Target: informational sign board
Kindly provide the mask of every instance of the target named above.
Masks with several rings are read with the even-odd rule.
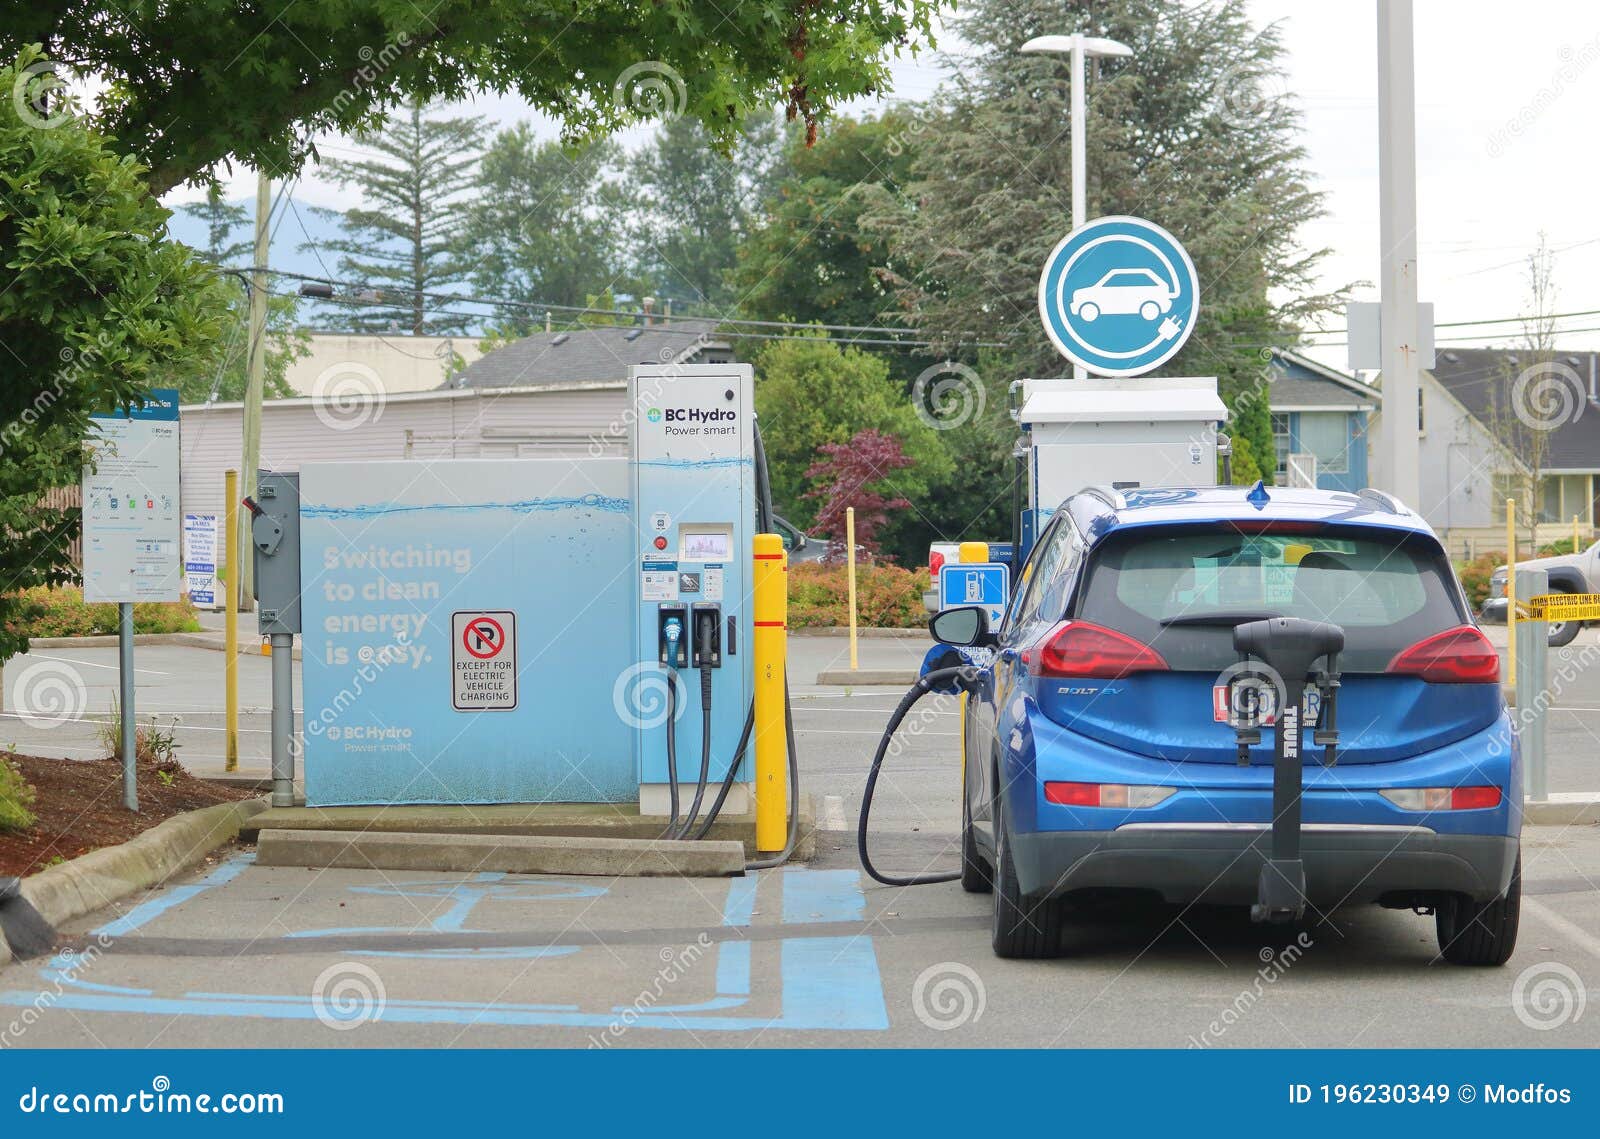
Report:
[[[216,513],[185,513],[183,517],[183,557],[186,591],[192,603],[201,608],[218,609],[221,604],[217,581],[220,519]]]
[[[181,555],[179,394],[176,389],[155,389],[146,405],[127,413],[94,417],[89,445],[93,461],[85,468],[82,485],[84,597],[89,602],[179,601],[185,583]]]
[[[455,611],[452,616],[452,645],[453,707],[459,711],[513,710],[517,703],[517,685],[515,613],[511,611]]]
[[[939,575],[940,609],[978,605],[987,609],[990,629],[995,629],[1003,618],[1009,594],[1009,567],[999,563],[947,563],[941,567]]]
[[[1136,376],[1154,369],[1176,354],[1191,334],[1198,309],[1198,279],[1191,259],[1180,243],[1162,227],[1138,218],[1111,215],[1090,221],[1063,238],[1048,257],[1039,283],[1038,300],[1041,318],[1049,338],[1063,355],[1093,373],[1106,376]]]

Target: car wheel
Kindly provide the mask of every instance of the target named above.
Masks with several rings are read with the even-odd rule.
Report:
[[[967,893],[989,893],[993,887],[993,868],[979,851],[971,817],[970,802],[963,787],[963,820],[961,850],[961,886]]]
[[[1078,316],[1086,322],[1093,322],[1100,314],[1099,306],[1092,302],[1086,302],[1079,307]]]
[[[1160,307],[1155,301],[1147,301],[1141,304],[1139,311],[1140,316],[1147,321],[1155,321],[1160,315]]]
[[[1505,895],[1485,903],[1476,903],[1463,896],[1456,896],[1441,904],[1436,910],[1436,926],[1441,955],[1449,962],[1460,965],[1501,966],[1512,956],[1518,935],[1521,893],[1521,867],[1519,851],[1510,884]]]
[[[1577,636],[1582,623],[1577,621],[1550,622],[1547,629],[1547,642],[1550,647],[1562,647],[1571,643]]]
[[[993,950],[998,957],[1018,959],[1039,959],[1053,957],[1059,952],[1063,907],[1057,899],[1025,899],[1020,890],[1000,808],[996,802],[994,827],[997,847],[992,935]]]

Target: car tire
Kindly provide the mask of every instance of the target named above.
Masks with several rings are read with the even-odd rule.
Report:
[[[961,850],[961,873],[960,882],[964,891],[970,893],[989,893],[993,887],[993,868],[979,851],[970,812],[970,803],[963,788],[963,820]]]
[[[1087,322],[1092,322],[1097,319],[1100,314],[1100,310],[1097,304],[1090,302],[1086,302],[1080,306],[1077,315],[1083,320]]]
[[[1021,893],[998,802],[994,825],[997,846],[996,869],[994,880],[994,913],[992,931],[992,946],[997,957],[1013,959],[1046,959],[1059,954],[1064,908],[1058,899],[1027,899]]]
[[[1436,912],[1436,925],[1441,957],[1454,964],[1476,966],[1502,966],[1512,956],[1517,939],[1520,915],[1521,889],[1521,863],[1519,851],[1510,884],[1505,895],[1484,903],[1477,903],[1464,896],[1456,896],[1439,905]]]
[[[1139,311],[1139,315],[1146,321],[1152,322],[1158,319],[1161,314],[1161,308],[1155,301],[1146,301],[1141,304]]]
[[[1547,643],[1549,647],[1563,647],[1569,644],[1576,638],[1581,627],[1581,622],[1573,620],[1550,623],[1547,630]]]

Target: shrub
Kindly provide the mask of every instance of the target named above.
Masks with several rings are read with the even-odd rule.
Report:
[[[30,809],[35,799],[34,789],[23,779],[19,769],[8,760],[0,759],[0,833],[26,830],[32,827],[36,820]]]
[[[929,588],[929,575],[925,568],[910,570],[891,565],[878,564],[857,566],[857,621],[859,626],[909,628],[921,626],[928,617],[922,602],[922,593]],[[804,563],[789,568],[788,624],[791,628],[838,627],[849,624],[847,566]]]
[[[118,606],[114,603],[85,603],[79,587],[41,587],[22,590],[12,596],[14,602],[5,629],[6,633],[31,637],[52,637],[115,634],[118,630]],[[136,633],[156,633],[197,631],[201,628],[194,605],[185,598],[177,603],[142,602],[134,605],[134,628]]]
[[[1574,540],[1570,537],[1539,547],[1538,557],[1546,557],[1566,555],[1575,553]],[[1580,538],[1576,548],[1577,553],[1587,549],[1591,539]]]
[[[1504,553],[1483,553],[1470,560],[1456,563],[1456,569],[1474,612],[1478,611],[1489,594],[1489,580],[1496,567],[1505,564],[1506,559]]]

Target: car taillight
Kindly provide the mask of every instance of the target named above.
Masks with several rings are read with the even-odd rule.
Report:
[[[1137,809],[1156,806],[1175,793],[1175,788],[1166,786],[1105,784],[1058,781],[1049,781],[1044,784],[1044,794],[1047,801],[1056,804],[1074,806],[1123,808]]]
[[[930,575],[935,581],[935,585],[937,585],[937,579],[940,571],[945,561],[945,555],[941,552],[934,551],[930,553],[929,564]]]
[[[1168,670],[1168,663],[1150,647],[1122,633],[1083,621],[1064,621],[1054,628],[1037,644],[1023,653],[1024,662],[1044,676],[1117,679],[1135,672]]]
[[[1497,807],[1502,799],[1501,789],[1497,786],[1469,786],[1471,787],[1397,788],[1380,790],[1381,795],[1402,809],[1413,811],[1440,811],[1486,809]]]
[[[1500,664],[1497,652],[1481,631],[1471,626],[1460,626],[1427,638],[1402,651],[1391,660],[1386,671],[1392,674],[1414,675],[1431,683],[1497,683],[1500,677]]]

